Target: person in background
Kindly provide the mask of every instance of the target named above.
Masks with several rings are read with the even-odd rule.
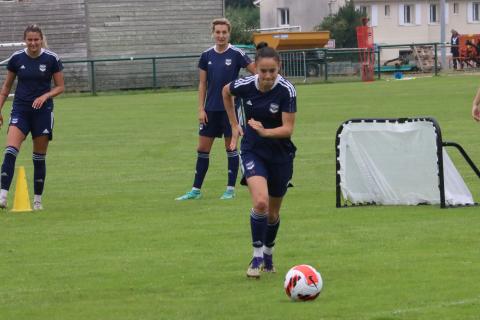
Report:
[[[24,32],[24,40],[27,47],[23,50],[17,51],[9,58],[6,77],[0,93],[0,125],[3,125],[3,117],[1,112],[16,77],[18,80],[12,108],[7,136],[7,140],[1,172],[0,208],[7,208],[7,196],[14,174],[16,158],[23,142],[30,132],[33,140],[34,190],[34,210],[43,210],[42,199],[46,174],[46,156],[49,142],[52,138],[53,130],[53,97],[57,96],[64,91],[63,65],[59,57],[53,52],[46,49],[46,40],[42,31],[37,25],[29,25]],[[55,86],[51,86],[52,78]]]
[[[208,169],[210,152],[216,137],[224,137],[228,163],[228,179],[226,189],[220,199],[233,199],[235,195],[235,187],[239,165],[239,160],[236,146],[231,146],[231,128],[224,108],[221,91],[224,85],[238,78],[240,69],[245,68],[253,74],[255,67],[247,55],[242,51],[229,43],[231,28],[230,22],[225,17],[212,21],[212,35],[215,41],[215,45],[202,53],[198,66],[199,70],[198,119],[200,128],[198,141],[196,169],[192,189],[175,200],[193,200],[201,198],[201,188]]]
[[[459,35],[457,31],[453,29],[451,31],[452,36],[451,37],[451,42],[450,40],[452,57],[453,67],[456,71],[459,65],[462,70],[463,68],[463,64],[460,60],[459,55]]]

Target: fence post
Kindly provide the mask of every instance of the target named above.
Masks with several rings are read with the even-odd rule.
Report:
[[[305,51],[301,52],[303,53],[303,61],[304,67],[303,65],[304,69],[304,84],[307,80],[307,70],[306,57],[306,53]]]
[[[91,89],[92,95],[96,95],[96,90],[95,73],[95,61],[93,60],[90,61],[91,80]]]
[[[156,59],[154,56],[152,59],[152,68],[153,84],[153,89],[156,89],[157,87],[157,80],[156,63]]]
[[[328,56],[327,52],[328,54],[328,49],[325,49],[324,52],[324,60],[325,64],[324,62],[325,74],[325,82],[329,81],[328,80]]]
[[[437,68],[438,62],[438,58],[437,47],[437,43],[435,43],[434,46],[434,68],[435,76],[438,76],[438,66]],[[444,66],[443,66],[444,68],[446,67]]]
[[[377,48],[377,66],[378,70],[377,73],[378,71],[377,79],[380,80],[381,78],[381,67],[380,56],[381,48],[379,45]]]

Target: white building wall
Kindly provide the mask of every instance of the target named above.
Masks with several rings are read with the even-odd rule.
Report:
[[[269,28],[276,28],[282,26],[279,20],[279,9],[288,7],[290,20],[289,23],[290,26],[300,26],[302,31],[312,31],[316,25],[319,25],[323,20],[323,19],[331,13],[336,13],[339,7],[343,5],[346,2],[343,0],[262,0],[260,3],[260,25],[262,29]]]

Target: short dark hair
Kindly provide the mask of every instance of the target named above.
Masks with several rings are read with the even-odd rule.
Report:
[[[259,42],[256,46],[256,50],[259,50],[265,47],[268,47],[268,43],[263,41],[261,42]]]
[[[280,62],[280,56],[276,50],[270,47],[266,46],[257,50],[255,58],[255,62],[259,61],[262,58],[274,58],[279,64]]]

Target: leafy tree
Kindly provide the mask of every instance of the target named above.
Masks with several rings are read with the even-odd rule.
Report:
[[[227,8],[230,7],[254,7],[253,2],[253,0],[225,0],[225,5]]]
[[[352,48],[357,47],[356,27],[362,25],[361,19],[365,17],[360,11],[355,9],[353,1],[347,1],[345,5],[339,9],[339,11],[334,15],[325,17],[321,24],[315,27],[315,30],[326,30],[330,31],[330,37],[334,39],[337,48]]]
[[[260,22],[259,9],[254,7],[226,7],[226,18],[232,23],[231,37],[230,42],[236,44],[252,44],[252,37],[253,29],[259,28]]]

